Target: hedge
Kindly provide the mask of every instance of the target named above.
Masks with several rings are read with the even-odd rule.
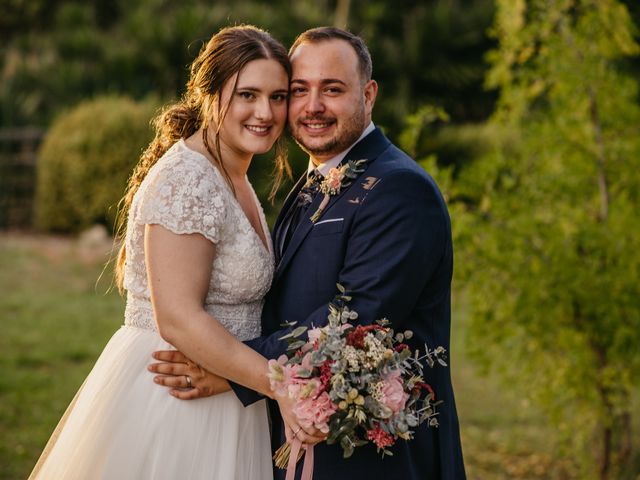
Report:
[[[119,200],[123,196],[127,180],[142,151],[153,137],[150,122],[158,107],[157,101],[137,102],[129,98],[110,96],[86,101],[57,118],[47,133],[38,156],[35,214],[35,224],[40,230],[68,233],[77,232],[97,223],[104,224],[112,231]]]

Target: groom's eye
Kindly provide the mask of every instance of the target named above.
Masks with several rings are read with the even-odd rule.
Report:
[[[328,87],[325,89],[325,93],[327,93],[331,95],[334,95],[342,93],[343,90],[339,87],[335,86],[330,86],[332,87]]]
[[[302,87],[292,87],[291,90],[291,94],[295,96],[298,95],[298,96],[304,94],[306,91],[306,89]]]

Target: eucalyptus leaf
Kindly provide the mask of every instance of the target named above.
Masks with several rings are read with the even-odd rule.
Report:
[[[348,458],[353,455],[354,449],[354,444],[351,440],[349,436],[345,436],[341,439],[340,444],[343,449],[343,458]]]
[[[288,346],[288,350],[297,350],[303,347],[306,343],[306,342],[302,340],[298,340],[293,342]]]
[[[300,326],[296,328],[291,333],[293,337],[298,337],[307,331],[307,327],[305,326]]]

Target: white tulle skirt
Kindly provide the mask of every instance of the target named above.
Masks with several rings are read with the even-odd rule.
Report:
[[[156,332],[125,325],[114,334],[54,432],[30,478],[51,480],[94,479],[116,480],[237,479],[272,479],[272,466],[266,405],[264,400],[245,408],[232,392],[197,400],[183,401],[169,395],[168,390],[155,384],[147,366],[152,360],[151,354],[154,350],[171,348]]]

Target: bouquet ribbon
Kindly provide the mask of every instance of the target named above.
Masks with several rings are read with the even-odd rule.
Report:
[[[302,447],[301,441],[295,437],[291,443],[291,450],[287,467],[286,478],[285,480],[295,480],[295,471],[299,452]],[[310,445],[304,445],[305,452],[301,480],[312,480],[314,463],[314,446]]]

